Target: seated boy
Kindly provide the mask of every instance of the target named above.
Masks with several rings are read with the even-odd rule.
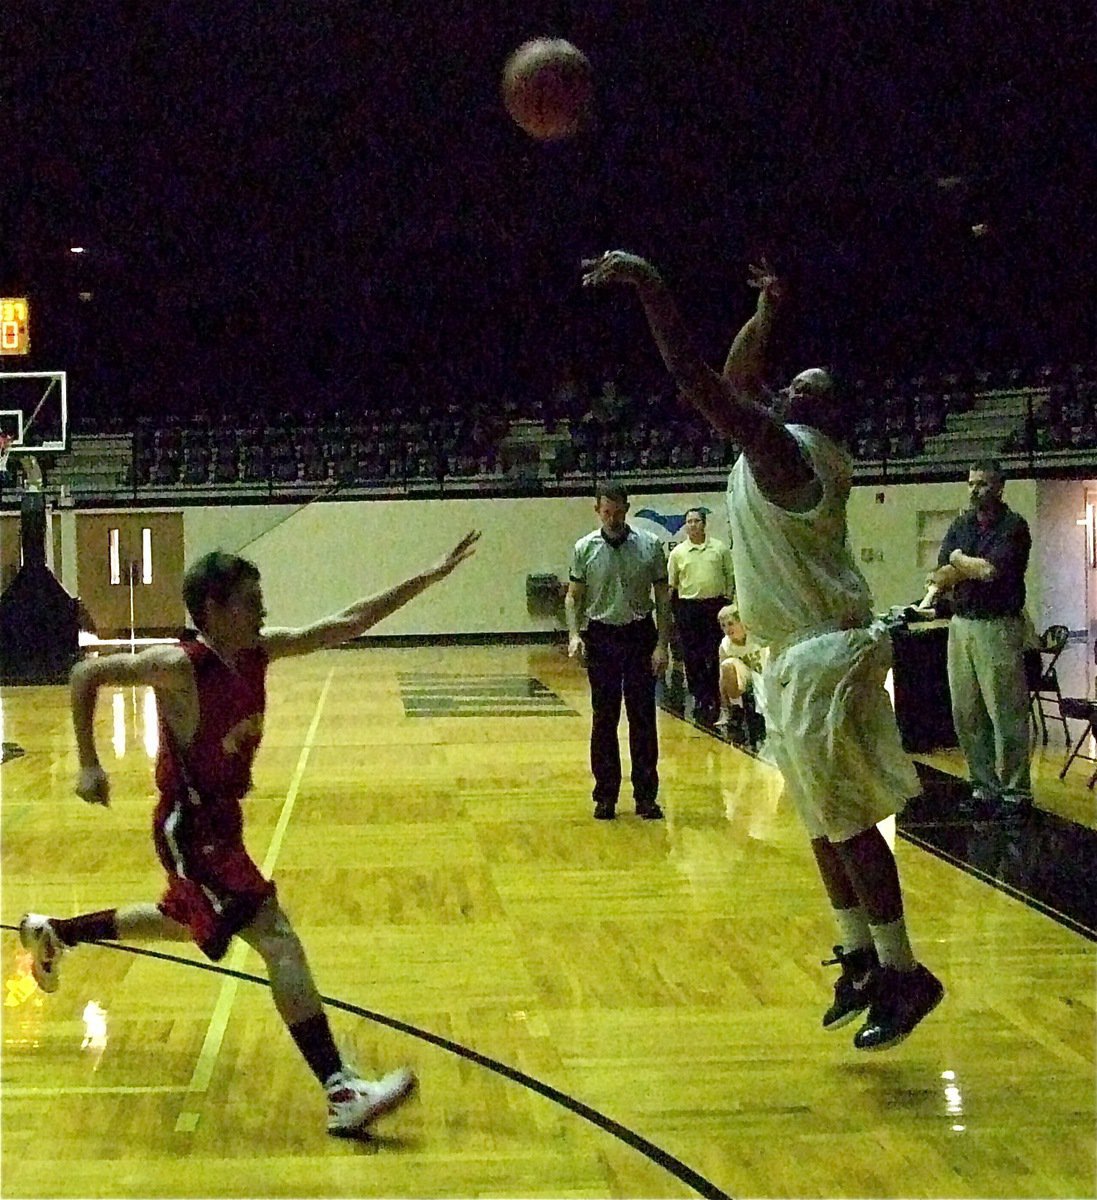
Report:
[[[757,741],[764,735],[764,723],[757,709],[754,690],[754,676],[762,670],[764,652],[749,641],[746,629],[740,618],[737,605],[733,603],[722,608],[716,616],[725,635],[719,645],[719,674],[721,701],[723,709],[721,724],[726,724],[729,733],[733,738]]]

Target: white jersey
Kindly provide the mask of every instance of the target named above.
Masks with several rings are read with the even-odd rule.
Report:
[[[733,466],[728,483],[728,513],[738,604],[751,641],[777,648],[819,632],[869,625],[872,601],[868,584],[854,562],[847,543],[847,506],[852,476],[850,459],[836,444],[811,427],[790,424],[787,428],[808,456],[824,493],[816,507],[804,513],[788,512],[764,497],[743,454]]]
[[[752,671],[761,671],[766,651],[755,644],[749,639],[743,643],[736,643],[726,634],[722,639],[718,648],[718,658],[721,663],[730,659],[735,659],[742,662]]]

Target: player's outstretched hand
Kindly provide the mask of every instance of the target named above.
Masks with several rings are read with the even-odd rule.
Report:
[[[447,576],[461,563],[475,553],[475,546],[481,536],[481,532],[476,529],[466,534],[454,548],[430,570],[429,574],[437,580],[441,580]]]
[[[651,263],[639,256],[622,250],[605,251],[599,258],[582,260],[583,286],[596,286],[608,283],[619,283],[637,286],[647,283],[657,283],[661,278],[657,270]]]
[[[87,803],[109,807],[110,801],[110,789],[108,777],[99,764],[91,767],[80,767],[74,786],[77,795]]]
[[[764,256],[758,263],[749,265],[748,284],[759,290],[758,306],[760,311],[772,310],[784,299],[786,292],[785,284]]]

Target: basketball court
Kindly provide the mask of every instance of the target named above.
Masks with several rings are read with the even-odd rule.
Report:
[[[148,691],[107,688],[99,703],[98,736],[115,795],[109,811],[83,806],[70,791],[76,764],[64,686],[5,688],[2,703],[4,1061],[2,1166],[6,1196],[1065,1196],[1093,1194],[1095,927],[1092,912],[1094,804],[1082,769],[1059,781],[1060,745],[1037,751],[1037,823],[1020,829],[969,820],[953,803],[960,770],[953,751],[929,759],[927,797],[896,841],[915,949],[947,985],[946,1000],[902,1046],[878,1055],[854,1052],[852,1030],[821,1031],[835,969],[819,966],[836,938],[806,842],[771,766],[666,710],[660,714],[663,823],[639,821],[624,798],[616,822],[591,821],[586,677],[556,646],[345,649],[276,663],[248,818],[249,845],[300,931],[338,1038],[367,1074],[408,1063],[420,1074],[421,1095],[358,1142],[326,1135],[323,1097],[275,1014],[258,957],[239,944],[216,966],[188,947],[84,946],[64,958],[59,992],[39,993],[14,931],[24,909],[64,915],[158,896],[161,879],[149,839],[156,723]],[[1051,899],[1046,876],[1059,873],[1078,885]]]

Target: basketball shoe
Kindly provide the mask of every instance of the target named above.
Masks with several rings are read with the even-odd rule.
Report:
[[[842,971],[834,986],[834,1001],[823,1017],[822,1026],[827,1030],[840,1028],[846,1025],[858,1014],[870,1006],[872,996],[874,976],[880,965],[877,953],[874,946],[845,951],[839,946],[834,946],[835,959],[822,961],[824,966],[841,965]]]
[[[417,1085],[416,1077],[409,1069],[402,1068],[387,1074],[375,1082],[362,1079],[351,1069],[345,1068],[329,1078],[325,1085],[328,1103],[328,1132],[334,1135],[354,1134],[364,1129],[374,1121],[397,1108],[412,1095]]]
[[[883,1050],[899,1043],[909,1035],[920,1021],[939,1004],[944,994],[943,984],[925,967],[919,963],[913,971],[902,971],[889,967],[881,967],[877,975],[873,996],[866,1022],[854,1037],[854,1048],[865,1050]]]
[[[66,948],[56,934],[47,917],[39,914],[27,913],[22,917],[19,927],[21,945],[32,954],[32,974],[37,984],[44,992],[55,993],[59,986],[59,965]]]

